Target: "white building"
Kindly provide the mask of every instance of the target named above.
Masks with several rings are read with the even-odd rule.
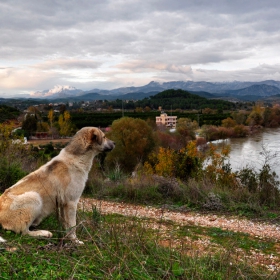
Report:
[[[163,111],[159,117],[156,117],[156,124],[159,125],[163,125],[167,127],[174,128],[176,128],[177,118],[177,116],[169,116],[165,113]]]

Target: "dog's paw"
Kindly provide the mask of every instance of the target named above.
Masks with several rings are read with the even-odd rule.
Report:
[[[33,231],[29,231],[25,233],[29,235],[29,236],[38,237],[43,237],[50,238],[54,235],[49,231],[45,230],[37,230]]]
[[[52,233],[48,231],[44,231],[45,233],[46,234],[42,236],[49,238],[50,238],[54,235]]]

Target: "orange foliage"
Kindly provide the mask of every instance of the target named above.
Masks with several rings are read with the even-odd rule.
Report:
[[[160,147],[159,149],[158,156],[158,162],[155,166],[155,170],[158,175],[163,176],[174,176],[174,159],[175,155],[174,150],[173,150],[169,148],[164,148]]]

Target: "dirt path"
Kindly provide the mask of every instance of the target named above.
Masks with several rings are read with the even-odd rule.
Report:
[[[142,218],[150,218],[158,221],[162,220],[174,222],[181,225],[193,225],[207,227],[218,227],[222,229],[237,232],[241,232],[249,234],[255,237],[264,238],[271,238],[280,241],[280,225],[266,223],[253,221],[243,218],[231,216],[220,216],[209,214],[203,214],[192,212],[185,212],[185,213],[173,211],[166,209],[162,209],[149,206],[142,206],[123,203],[111,202],[87,198],[81,198],[79,205],[80,209],[91,211],[93,206],[96,206],[99,211],[104,214],[115,213],[126,216],[130,216]]]
[[[187,226],[198,226],[206,228],[219,228],[225,230],[236,232],[240,232],[248,234],[257,242],[261,242],[267,240],[273,240],[276,244],[274,253],[264,251],[252,248],[248,251],[237,247],[232,247],[230,250],[231,257],[238,262],[246,262],[252,265],[260,266],[264,267],[273,273],[280,272],[280,245],[278,245],[280,240],[280,225],[262,222],[253,221],[235,216],[221,216],[210,214],[205,214],[193,212],[183,212],[173,211],[166,209],[147,206],[142,206],[125,203],[112,202],[87,198],[81,198],[79,204],[79,208],[91,212],[94,206],[103,214],[119,214],[125,216],[143,218],[143,226],[157,231],[160,237],[159,244],[162,246],[180,250],[183,248],[185,254],[192,256],[214,254],[218,252],[224,252],[228,253],[227,249],[216,243],[211,242],[209,236],[199,234],[195,240],[188,236],[178,239],[176,234],[172,225]],[[161,221],[171,221],[173,224],[161,223]]]

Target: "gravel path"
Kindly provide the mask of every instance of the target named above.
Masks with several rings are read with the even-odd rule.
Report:
[[[231,216],[219,216],[211,214],[204,214],[193,212],[183,212],[172,211],[167,209],[157,208],[149,206],[142,206],[124,203],[111,202],[87,198],[81,198],[79,204],[79,208],[84,210],[91,211],[93,206],[96,206],[99,211],[103,214],[115,213],[128,216],[143,218],[149,218],[157,220],[173,221],[174,222],[181,225],[194,225],[206,227],[218,227],[222,229],[227,230],[246,233],[259,238],[270,238],[280,241],[280,225],[266,223],[248,220],[248,219]]]
[[[86,211],[91,211],[94,206],[103,214],[119,214],[125,216],[151,219],[144,226],[159,230],[161,238],[159,244],[165,247],[182,248],[182,239],[178,240],[173,236],[172,229],[167,225],[160,224],[160,221],[171,221],[178,225],[188,225],[206,227],[215,227],[236,232],[242,232],[259,239],[270,239],[279,244],[280,238],[280,225],[270,223],[254,221],[248,219],[235,216],[226,216],[210,214],[206,214],[189,211],[190,212],[180,212],[167,209],[148,206],[142,206],[125,203],[112,202],[88,198],[81,198],[79,204],[79,209]],[[272,273],[276,273],[280,271],[280,245],[276,245],[277,254],[265,253],[263,251],[252,249],[248,252],[239,248],[233,248],[231,253],[234,259],[240,262],[247,262],[253,265],[263,266]],[[193,240],[186,235],[183,242],[186,249],[185,253],[190,255],[193,254],[211,254],[218,251],[222,252],[224,248],[212,242],[205,236],[200,236],[197,240]]]

